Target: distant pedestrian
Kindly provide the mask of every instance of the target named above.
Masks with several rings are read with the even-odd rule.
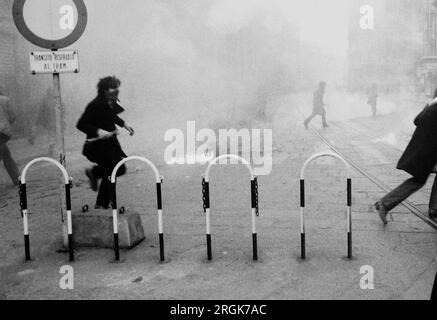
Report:
[[[129,126],[117,115],[125,111],[118,103],[119,88],[121,83],[116,77],[107,77],[100,80],[98,84],[98,95],[87,107],[77,124],[77,128],[88,136],[83,149],[83,154],[92,162],[97,165],[85,171],[90,183],[91,189],[98,192],[95,209],[108,209],[110,202],[110,183],[109,178],[114,168],[126,155],[123,151],[117,138],[118,132],[116,125],[126,129],[132,137],[134,130]],[[118,171],[118,176],[125,174],[127,168],[123,165]],[[98,187],[98,180],[101,179],[100,187]]]
[[[437,89],[433,101],[425,107],[425,109],[415,118],[414,123],[417,127],[410,142],[398,163],[397,168],[403,170],[413,176],[409,179],[378,201],[375,206],[383,223],[387,225],[387,216],[389,212],[418,190],[424,186],[437,163]],[[433,221],[437,222],[437,178],[435,178],[431,193],[429,204],[429,216]]]
[[[320,82],[318,88],[314,93],[313,104],[313,109],[312,113],[304,122],[305,127],[308,129],[308,126],[312,119],[318,115],[322,117],[322,120],[323,128],[327,128],[328,126],[326,119],[326,114],[325,105],[323,100],[326,86],[326,82]]]
[[[15,116],[10,106],[10,99],[5,95],[1,86],[0,87],[0,161],[3,161],[6,169],[14,185],[18,185],[19,172],[16,164],[11,155],[11,153],[7,145],[12,135],[11,130],[11,126],[15,121]]]
[[[48,88],[44,97],[39,105],[38,114],[36,121],[32,127],[28,142],[33,145],[35,141],[37,134],[38,127],[39,128],[43,129],[47,135],[48,156],[55,157],[56,133],[56,117],[54,99],[54,95],[53,88]]]
[[[377,113],[377,106],[378,92],[377,85],[375,84],[373,84],[369,89],[367,93],[367,95],[368,99],[367,104],[371,106],[372,110],[372,113],[373,117],[376,117]]]

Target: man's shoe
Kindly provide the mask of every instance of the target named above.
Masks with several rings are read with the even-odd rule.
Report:
[[[388,225],[387,216],[389,212],[385,209],[384,205],[380,202],[376,202],[374,206],[378,213],[380,218],[382,221],[384,225]]]
[[[86,168],[85,173],[89,180],[90,187],[93,191],[97,191],[98,189],[98,181],[95,177],[92,172],[92,169],[87,169]]]

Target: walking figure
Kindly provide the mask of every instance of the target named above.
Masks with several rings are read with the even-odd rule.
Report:
[[[98,84],[98,95],[87,107],[77,124],[78,129],[87,135],[87,139],[83,148],[83,155],[96,165],[91,168],[86,169],[85,173],[89,179],[91,189],[98,192],[95,209],[108,209],[110,204],[110,176],[114,168],[122,159],[127,157],[123,151],[117,138],[119,133],[116,126],[124,128],[128,131],[131,136],[134,135],[134,130],[129,126],[118,115],[125,110],[118,103],[119,88],[121,83],[116,77],[107,77],[100,80]],[[126,171],[124,164],[118,171],[117,176],[123,175]],[[100,188],[98,185],[98,179],[101,179]]]
[[[16,164],[11,155],[11,153],[6,143],[11,139],[11,125],[14,123],[16,119],[10,107],[10,101],[8,97],[4,95],[3,89],[0,85],[0,162],[3,161],[6,169],[14,185],[18,185],[19,172]]]
[[[326,119],[326,114],[325,105],[323,101],[326,86],[326,82],[320,82],[318,88],[314,93],[313,105],[313,109],[312,113],[304,122],[305,127],[308,129],[308,126],[311,120],[318,115],[322,117],[322,120],[323,128],[327,128],[328,126]]]
[[[398,163],[397,169],[403,170],[413,176],[404,182],[399,186],[377,202],[375,206],[383,223],[387,225],[387,216],[389,212],[418,190],[424,186],[437,163],[437,150],[436,146],[437,136],[437,89],[433,101],[425,107],[425,109],[415,118],[414,123],[417,127],[410,142]],[[437,222],[437,178],[436,176],[432,189],[429,204],[429,216],[433,221]]]

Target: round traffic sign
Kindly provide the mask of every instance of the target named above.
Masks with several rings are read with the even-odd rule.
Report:
[[[82,35],[85,30],[87,22],[87,11],[83,0],[71,0],[76,7],[77,15],[77,21],[71,33],[60,39],[44,39],[31,30],[30,29],[25,20],[24,11],[26,0],[14,0],[13,9],[13,16],[15,24],[19,32],[30,42],[40,47],[54,50],[64,48],[69,46],[78,40]]]

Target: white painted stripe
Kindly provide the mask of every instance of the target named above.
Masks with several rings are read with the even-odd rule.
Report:
[[[210,209],[206,209],[206,234],[209,235],[211,234],[210,217]]]
[[[252,208],[252,233],[255,234],[257,233],[256,224],[256,209],[254,208]]]
[[[69,210],[67,210],[67,222],[68,234],[71,235],[72,233],[72,218],[71,211]]]
[[[28,214],[27,210],[23,210],[22,213],[23,211],[23,223],[24,231],[24,235],[29,235],[28,220]]]
[[[162,234],[163,232],[162,210],[158,210],[158,224],[159,234]]]
[[[118,234],[118,216],[117,209],[113,209],[113,224],[114,234]]]
[[[69,178],[68,173],[62,164],[61,164],[56,160],[50,158],[45,157],[39,158],[33,160],[26,165],[21,174],[21,183],[24,184],[26,183],[26,176],[29,169],[35,164],[39,162],[49,162],[57,166],[61,171],[64,177],[65,183],[66,184],[70,183],[69,182]]]
[[[351,214],[351,207],[349,206],[347,207],[347,211],[348,227],[348,232],[351,232],[352,225]]]
[[[304,234],[305,232],[305,228],[304,213],[304,209],[302,206],[300,211],[301,225],[301,233]]]

